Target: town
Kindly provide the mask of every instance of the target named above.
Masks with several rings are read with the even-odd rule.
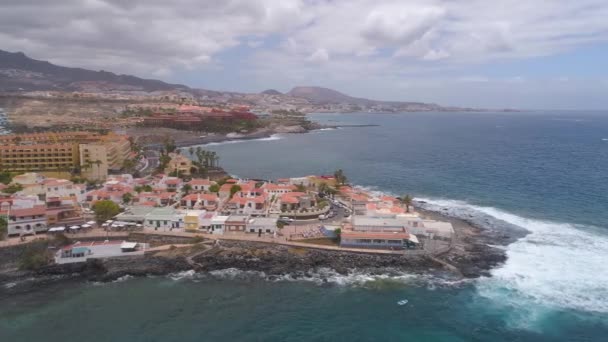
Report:
[[[60,132],[1,136],[0,165],[4,184],[0,184],[0,217],[4,217],[7,238],[0,246],[23,243],[37,238],[68,237],[71,242],[56,252],[55,263],[79,262],[91,258],[102,258],[145,254],[146,250],[164,247],[140,241],[132,241],[133,236],[171,236],[212,240],[233,240],[254,241],[322,249],[370,253],[407,254],[434,254],[447,251],[453,242],[454,230],[451,223],[431,219],[415,210],[410,196],[396,197],[373,193],[350,185],[344,171],[338,170],[330,175],[317,175],[269,180],[231,178],[218,166],[219,158],[215,153],[192,147],[180,149],[168,140],[159,151],[145,153],[130,137],[116,133]],[[125,173],[126,168],[134,172]]]

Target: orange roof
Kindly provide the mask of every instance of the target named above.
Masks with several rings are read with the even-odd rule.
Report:
[[[17,209],[12,209],[10,212],[11,216],[25,216],[40,215],[44,215],[46,210],[45,206],[43,205],[39,205],[31,208]]]
[[[296,189],[298,188],[294,185],[285,185],[279,184],[267,183],[263,185],[262,188],[270,191],[283,190],[289,190],[291,191]]]
[[[219,191],[222,192],[230,192],[230,190],[234,184],[226,183],[221,186]]]
[[[187,184],[194,185],[211,185],[215,183],[216,182],[213,182],[208,179],[193,179]]]

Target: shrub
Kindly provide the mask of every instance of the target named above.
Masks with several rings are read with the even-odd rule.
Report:
[[[35,270],[40,268],[48,264],[50,259],[48,253],[48,243],[45,241],[33,241],[35,242],[29,243],[21,255],[19,259],[19,268],[23,270]]]

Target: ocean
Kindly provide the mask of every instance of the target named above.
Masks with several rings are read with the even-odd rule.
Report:
[[[411,194],[427,208],[472,221],[489,228],[501,230],[526,229],[530,234],[506,247],[507,263],[491,271],[492,277],[463,281],[405,274],[395,277],[359,273],[344,277],[329,271],[307,280],[268,280],[261,274],[228,270],[211,274],[180,273],[165,277],[124,279],[110,284],[62,283],[29,293],[12,294],[9,284],[0,289],[0,340],[15,341],[61,341],[81,339],[96,341],[404,341],[604,341],[608,333],[608,196],[608,112],[546,112],[482,113],[316,114],[310,117],[322,123],[345,127],[302,134],[279,135],[254,141],[218,143],[204,146],[219,153],[221,165],[235,175],[252,178],[272,178],[331,173],[341,167],[352,183],[371,189],[398,195]],[[373,127],[346,127],[355,124],[378,124]],[[409,302],[402,307],[395,303],[403,298]]]

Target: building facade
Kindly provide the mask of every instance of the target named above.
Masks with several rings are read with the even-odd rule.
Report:
[[[95,180],[105,179],[109,170],[120,170],[125,160],[129,158],[130,150],[130,143],[126,136],[111,133],[104,135],[88,132],[62,132],[60,133],[40,133],[0,136],[0,169],[17,172],[38,172],[67,174],[80,172],[87,178]]]

